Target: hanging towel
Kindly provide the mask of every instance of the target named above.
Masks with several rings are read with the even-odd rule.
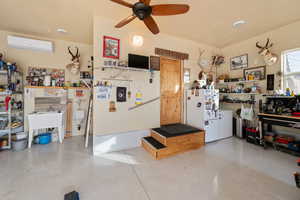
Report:
[[[252,104],[250,108],[245,108],[245,107],[242,103],[241,110],[241,118],[247,120],[252,121],[253,119],[253,114],[254,116]]]

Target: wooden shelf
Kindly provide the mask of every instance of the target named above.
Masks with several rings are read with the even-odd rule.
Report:
[[[114,69],[126,71],[133,71],[146,72],[150,72],[150,69],[141,69],[137,68],[125,67],[109,67],[103,66],[105,67],[102,67],[103,72],[105,69]]]
[[[223,95],[229,94],[227,95],[231,95],[232,94],[237,95],[235,94],[240,95],[262,95],[264,94],[254,93],[219,93]]]
[[[270,98],[275,98],[273,99],[278,98],[296,98],[296,96],[265,96],[263,97]]]
[[[79,90],[86,89],[90,89],[86,87],[64,87],[50,86],[25,86],[25,88],[30,88],[45,89],[81,89]]]
[[[56,89],[64,89],[64,87],[48,86],[25,86],[25,88],[43,88]]]
[[[226,82],[220,83],[220,82],[216,84],[226,85],[227,84],[232,84],[245,83],[249,83],[258,82],[265,81],[265,79],[261,80],[246,80],[242,81],[230,82]]]
[[[258,113],[258,115],[268,117],[275,117],[282,118],[295,119],[299,120],[300,118],[300,117],[296,117],[288,115],[284,115],[274,114],[260,113]]]
[[[230,102],[220,101],[220,103],[225,104],[250,104],[254,105],[255,103],[256,102],[251,103],[247,102]]]
[[[78,89],[79,90],[88,89],[90,88],[84,87],[65,87],[63,88],[70,89]]]

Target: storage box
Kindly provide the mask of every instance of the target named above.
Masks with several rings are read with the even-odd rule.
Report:
[[[279,143],[285,144],[288,145],[290,143],[295,141],[295,138],[291,136],[285,135],[278,135],[276,138],[276,142]]]
[[[288,144],[288,148],[294,151],[300,152],[300,141],[296,141],[298,142],[292,142]]]

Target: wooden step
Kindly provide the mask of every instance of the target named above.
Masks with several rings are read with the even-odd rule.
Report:
[[[202,147],[205,143],[205,131],[192,127],[188,125],[180,124],[169,124],[171,125],[166,125],[156,129],[152,129],[150,137],[146,137],[142,139],[142,145],[156,160],[161,159],[173,155]]]
[[[152,137],[144,137],[142,140],[142,147],[152,155],[156,160],[161,159],[160,154],[162,154],[162,152],[166,151],[166,146],[162,144],[158,141],[156,140]]]
[[[153,137],[146,137],[142,139],[142,147],[147,151],[157,160],[165,158],[174,155],[185,152],[190,150],[194,150],[202,147],[204,144],[205,139],[204,138],[204,134],[203,132],[199,134],[193,134],[185,135],[185,138],[181,138],[184,136],[178,136],[173,138],[174,140],[170,142],[169,146],[164,145]]]
[[[188,144],[195,143],[204,145],[205,141],[205,133],[204,131],[200,131],[195,133],[193,133],[177,136],[171,137],[167,137],[153,130],[151,132],[151,136],[162,144],[163,144],[168,147],[173,145]]]

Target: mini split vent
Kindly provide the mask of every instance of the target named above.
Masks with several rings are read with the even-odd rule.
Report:
[[[7,38],[8,46],[13,48],[30,50],[37,51],[47,52],[51,52],[51,54],[54,50],[54,47],[53,42],[41,40],[39,40],[28,38],[17,36],[8,35]]]

